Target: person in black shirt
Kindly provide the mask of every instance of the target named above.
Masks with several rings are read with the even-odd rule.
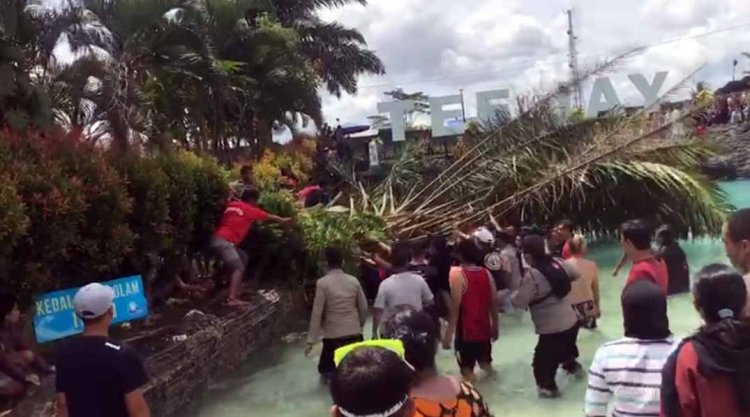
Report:
[[[73,302],[76,314],[84,323],[83,335],[70,340],[60,346],[56,353],[57,363],[57,400],[59,417],[150,417],[150,411],[141,390],[148,380],[143,364],[133,351],[109,339],[109,329],[114,313],[113,307],[114,293],[112,288],[94,283],[81,288],[75,296]]]
[[[656,239],[659,246],[657,256],[666,264],[668,272],[668,295],[673,295],[682,293],[686,293],[690,291],[690,276],[689,267],[686,255],[676,239],[673,230],[666,225],[659,228],[656,234]]]
[[[453,259],[451,251],[447,241],[444,237],[434,237],[430,240],[429,255],[429,273],[427,279],[428,285],[434,296],[435,303],[427,310],[433,317],[437,324],[440,325],[439,318],[447,319],[450,302],[450,290],[449,277]]]

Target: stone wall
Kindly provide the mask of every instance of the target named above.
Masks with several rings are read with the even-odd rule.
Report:
[[[709,130],[708,136],[710,140],[720,145],[720,154],[709,159],[704,165],[704,170],[711,176],[717,178],[727,178],[750,177],[750,125],[746,124],[742,125],[725,125],[713,127]]]
[[[292,297],[286,293],[266,292],[254,298],[250,309],[240,312],[231,312],[221,317],[196,310],[190,311],[173,334],[186,334],[187,340],[167,343],[163,349],[149,356],[145,361],[151,380],[145,389],[145,394],[154,417],[174,417],[206,392],[211,381],[217,379],[246,362],[253,353],[279,339],[295,321]],[[54,381],[47,380],[38,392],[21,403],[10,417],[54,417]]]

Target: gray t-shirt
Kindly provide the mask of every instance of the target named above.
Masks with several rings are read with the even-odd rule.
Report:
[[[578,320],[575,312],[572,307],[568,296],[560,299],[555,296],[543,298],[552,292],[552,287],[544,275],[536,269],[530,267],[525,269],[525,273],[518,289],[512,294],[511,299],[514,306],[519,309],[529,308],[537,334],[551,334],[563,332],[576,325]],[[579,279],[578,271],[557,258],[558,263],[562,266],[573,280]],[[531,305],[535,300],[541,300],[538,304]]]
[[[411,272],[404,272],[392,275],[381,283],[374,303],[374,307],[383,311],[381,322],[388,320],[398,306],[407,305],[419,310],[421,310],[433,303],[433,295],[424,279],[418,274]]]

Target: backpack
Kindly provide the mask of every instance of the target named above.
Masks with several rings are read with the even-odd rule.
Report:
[[[559,261],[549,256],[542,264],[537,266],[536,269],[547,279],[552,289],[548,294],[534,301],[529,305],[536,305],[553,296],[559,299],[562,299],[568,295],[572,288],[572,279],[567,271]]]

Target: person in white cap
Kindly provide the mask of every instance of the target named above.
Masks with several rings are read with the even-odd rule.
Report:
[[[150,411],[141,390],[148,380],[143,364],[134,351],[109,339],[109,329],[114,316],[114,293],[113,288],[96,283],[82,287],[76,294],[73,303],[76,315],[83,321],[84,329],[83,334],[62,344],[56,353],[57,365],[57,399],[58,417],[150,417]]]
[[[483,226],[476,229],[472,234],[472,238],[477,246],[481,250],[484,261],[484,267],[490,271],[498,291],[504,290],[508,287],[506,281],[506,275],[503,270],[503,262],[501,254],[495,247],[495,236],[493,232],[486,227]]]

